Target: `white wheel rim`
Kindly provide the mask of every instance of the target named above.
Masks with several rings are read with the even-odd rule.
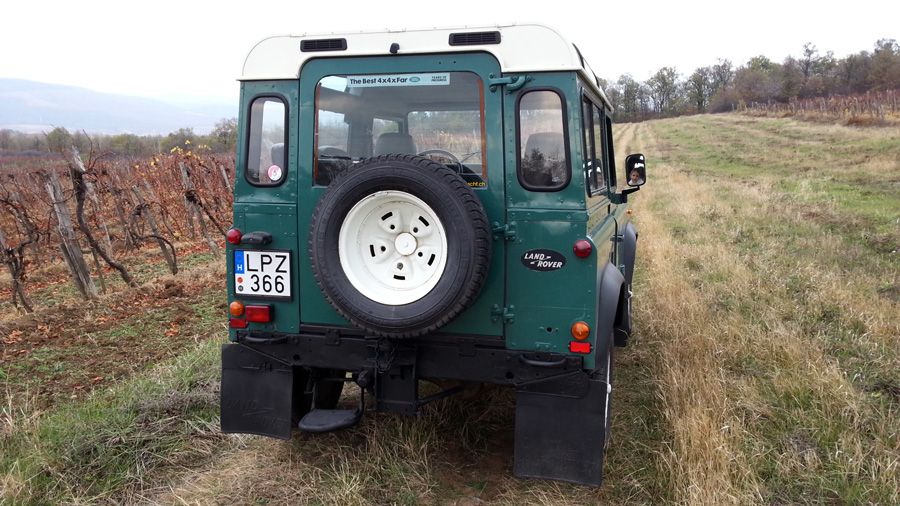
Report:
[[[446,233],[442,223],[430,206],[417,197],[403,191],[387,190],[368,195],[353,206],[342,222],[338,242],[340,264],[351,285],[367,298],[384,305],[400,305],[412,303],[426,296],[438,283],[446,266],[447,246]]]

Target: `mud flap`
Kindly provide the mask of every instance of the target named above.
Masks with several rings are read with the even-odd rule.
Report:
[[[222,348],[221,409],[221,431],[228,433],[247,433],[286,439],[291,438],[293,372],[293,368],[241,344],[224,344]]]
[[[601,483],[605,436],[605,417],[607,385],[604,381],[587,378],[586,374],[579,372],[577,380],[572,374],[517,388],[516,399],[514,474],[519,477],[553,479],[598,487]],[[572,390],[573,381],[581,384],[581,388]]]

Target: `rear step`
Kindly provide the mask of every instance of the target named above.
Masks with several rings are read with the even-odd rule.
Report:
[[[355,409],[325,409],[316,407],[316,400],[315,393],[317,390],[314,385],[312,389],[313,395],[312,404],[313,408],[299,421],[298,428],[303,431],[311,433],[324,433],[346,428],[356,425],[362,418],[365,408],[365,388],[360,388],[360,397],[359,406]],[[353,380],[347,378],[338,380],[330,378],[323,378],[318,381],[343,381],[348,382]]]
[[[357,424],[362,417],[362,411],[359,409],[322,409],[314,408],[301,419],[298,425],[299,429],[306,432],[315,433],[323,433],[350,427]]]

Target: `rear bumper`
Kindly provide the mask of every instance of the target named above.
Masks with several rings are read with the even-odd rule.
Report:
[[[578,356],[506,349],[503,338],[490,336],[434,335],[419,338],[389,341],[365,336],[350,329],[338,327],[304,326],[298,334],[275,333],[252,331],[238,331],[235,336],[237,345],[246,346],[285,366],[336,369],[351,371],[391,368],[401,366],[415,366],[418,378],[457,380],[519,386],[578,372],[587,382],[587,375],[582,371],[583,359]]]

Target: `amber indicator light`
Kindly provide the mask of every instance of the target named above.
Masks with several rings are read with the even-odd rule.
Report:
[[[579,341],[584,341],[589,337],[590,333],[590,328],[588,324],[582,321],[578,321],[573,324],[571,328],[571,333],[574,338]]]

